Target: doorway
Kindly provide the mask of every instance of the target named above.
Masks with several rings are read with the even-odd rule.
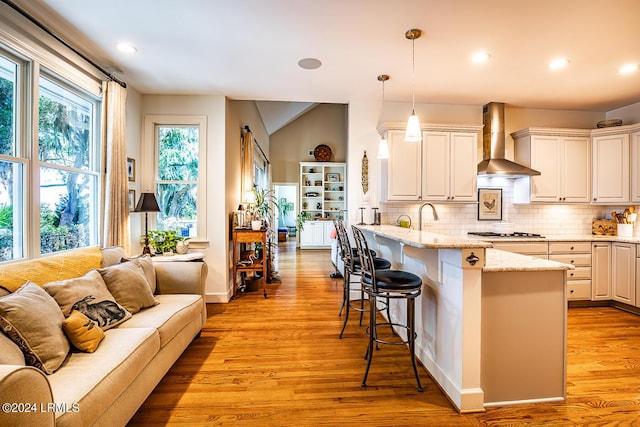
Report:
[[[277,201],[279,207],[275,213],[275,222],[277,230],[287,228],[287,234],[285,242],[296,241],[298,232],[296,228],[296,217],[298,209],[298,182],[290,182],[288,183],[272,183],[273,193]],[[282,243],[282,239],[279,238],[277,242]]]

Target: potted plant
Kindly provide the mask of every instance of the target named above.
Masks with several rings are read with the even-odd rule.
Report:
[[[176,252],[177,242],[184,239],[183,237],[179,236],[175,230],[149,230],[149,245],[154,249],[156,253],[160,253],[164,255],[171,255]]]
[[[269,219],[271,216],[274,208],[279,209],[278,203],[276,201],[272,190],[261,189],[254,185],[253,191],[255,198],[255,204],[250,208],[254,214],[254,221],[258,221],[265,222],[268,227],[269,224]],[[252,228],[255,228],[252,220]]]
[[[308,212],[304,211],[301,211],[296,217],[296,226],[298,230],[302,231],[304,227],[304,222],[308,220],[311,220],[311,216]]]

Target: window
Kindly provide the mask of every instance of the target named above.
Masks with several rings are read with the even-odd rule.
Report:
[[[156,219],[156,228],[160,230],[176,230],[180,236],[204,239],[206,235],[205,224],[206,219],[204,198],[206,180],[204,166],[206,129],[204,117],[165,117],[149,116],[146,120],[146,132],[153,128],[154,142],[154,186],[160,210]]]
[[[22,68],[20,62],[4,55],[0,55],[0,261],[4,261],[22,258],[24,254],[25,237],[23,231],[24,217],[23,213],[24,175],[25,159],[18,157],[16,124],[18,116],[18,77]]]
[[[80,92],[74,91],[46,77],[40,76],[40,95],[38,105],[38,148],[40,188],[40,252],[45,253],[97,244],[98,225],[97,210],[98,178],[99,174],[97,166],[95,120],[96,102]]]

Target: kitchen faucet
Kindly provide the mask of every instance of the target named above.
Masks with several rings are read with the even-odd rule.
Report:
[[[428,205],[432,208],[433,216],[434,221],[438,221],[439,218],[434,205],[428,202],[426,202],[421,205],[419,209],[418,220],[418,230],[422,230],[422,211],[424,207]]]

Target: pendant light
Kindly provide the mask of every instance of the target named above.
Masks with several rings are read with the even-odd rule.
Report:
[[[422,31],[418,29],[410,29],[405,34],[406,38],[412,41],[412,112],[408,120],[405,136],[405,141],[410,142],[420,142],[422,139],[422,134],[418,117],[415,112],[415,39],[421,37]]]
[[[377,156],[378,159],[389,159],[389,147],[387,141],[383,133],[380,138]],[[377,77],[377,80],[382,82],[382,104],[384,110],[384,98],[385,100],[384,91],[384,85],[385,81],[389,80],[390,76],[383,74]]]

